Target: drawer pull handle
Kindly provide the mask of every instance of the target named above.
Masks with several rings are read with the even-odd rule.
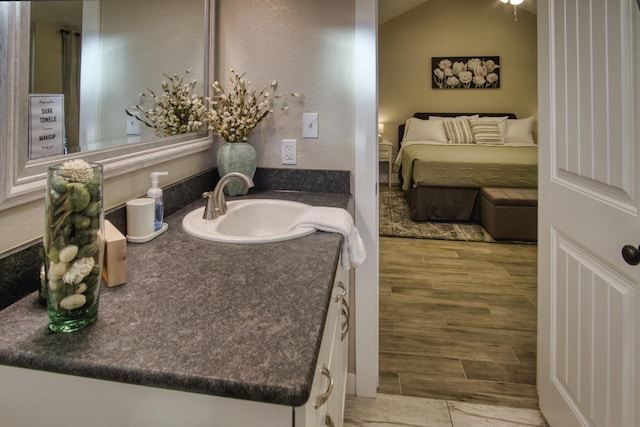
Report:
[[[329,379],[329,383],[326,392],[317,396],[314,408],[317,409],[323,405],[329,398],[332,392],[334,385],[334,381],[332,377],[331,373],[326,365],[322,365],[322,374]]]
[[[346,295],[347,291],[345,286],[342,281],[339,281],[337,287],[343,290],[342,291],[340,294],[336,295],[335,300],[337,302],[341,300],[344,300],[344,298]]]
[[[347,301],[343,299],[341,304],[342,306],[342,311],[347,318],[349,318],[349,305]]]
[[[330,415],[327,414],[325,420],[325,425],[331,427],[335,427],[335,425]]]
[[[347,302],[343,300],[343,306],[341,312],[341,313],[344,317],[344,319],[341,326],[341,341],[345,341],[344,340],[348,333],[349,329],[349,307]]]

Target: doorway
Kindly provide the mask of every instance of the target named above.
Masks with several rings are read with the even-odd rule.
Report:
[[[480,244],[464,242],[425,241],[380,237],[380,392],[481,402],[523,407],[537,407],[536,378],[536,319],[537,247],[533,245]],[[388,65],[384,53],[379,56],[380,94],[380,122],[384,123],[384,138],[393,141],[397,153],[397,126],[417,111],[468,112],[514,111],[513,101],[504,95],[512,83],[505,82],[502,93],[483,94],[446,93],[431,90],[427,64],[430,59],[429,50],[421,47],[414,50],[416,57],[407,65],[398,57],[402,54],[396,48]],[[492,14],[503,23],[496,38],[505,38],[508,29],[533,28],[533,33],[526,36],[533,39],[519,45],[534,46],[529,52],[535,65],[535,15],[523,10],[519,11],[518,22],[514,21],[513,10],[495,1],[472,2],[457,0],[462,8],[478,8],[470,15],[487,19]],[[393,31],[394,37],[407,45],[425,39],[416,29],[419,17],[424,14],[432,15],[437,3],[430,1],[379,28],[379,47],[387,48],[384,38]],[[536,89],[528,87],[526,96],[534,100],[517,107],[517,116],[537,115]],[[410,75],[392,86],[385,85],[399,69]],[[503,61],[513,59],[511,55],[502,53],[506,47],[496,44]],[[425,88],[416,88],[415,79],[424,79]],[[456,12],[451,12],[443,22],[451,22]],[[385,182],[380,185],[380,194],[387,191]],[[487,99],[491,99],[491,110],[487,108]],[[380,6],[391,0],[379,0]],[[402,319],[402,313],[414,314]],[[400,96],[413,91],[414,96]],[[519,34],[515,38],[519,40],[525,35]],[[533,65],[533,80],[537,79]],[[445,54],[440,46],[438,52]]]

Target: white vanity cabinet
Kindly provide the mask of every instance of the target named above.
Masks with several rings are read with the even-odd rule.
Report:
[[[310,398],[306,405],[296,409],[295,417],[296,421],[295,426],[313,427],[322,426],[343,426],[343,421],[348,361],[348,333],[349,321],[348,272],[341,268],[338,268],[332,292],[332,297],[328,312]]]
[[[59,422],[67,427],[110,427],[114,426],[159,427],[167,426],[203,427],[207,426],[224,427],[252,426],[271,427],[298,427],[343,426],[348,350],[348,272],[338,267],[335,279],[310,398],[304,406],[294,408],[286,406],[157,388],[8,366],[0,364],[0,424],[15,427],[29,427]]]

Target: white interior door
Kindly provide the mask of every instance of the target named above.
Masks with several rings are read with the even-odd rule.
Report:
[[[541,409],[551,426],[600,426],[623,427],[640,426],[640,267],[627,264],[620,254],[624,245],[640,245],[640,95],[640,21],[637,0],[538,0],[540,188],[539,265],[538,385]]]

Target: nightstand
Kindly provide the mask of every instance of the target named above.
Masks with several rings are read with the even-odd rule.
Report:
[[[392,143],[386,140],[382,141],[379,141],[379,162],[383,162],[383,161],[388,163],[388,184],[390,188],[391,186],[392,164],[393,161],[392,156]]]

